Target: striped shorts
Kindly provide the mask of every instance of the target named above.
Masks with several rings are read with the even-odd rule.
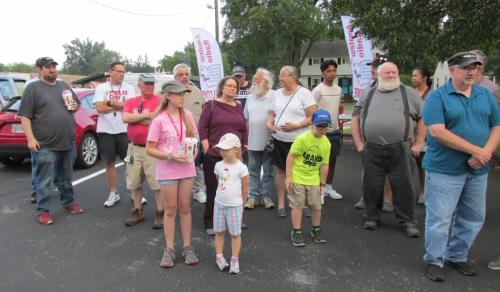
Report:
[[[243,206],[235,206],[237,207],[229,206],[224,206],[216,202],[214,204],[213,229],[217,232],[223,232],[227,229],[230,235],[236,236],[241,234],[241,224],[242,220]]]

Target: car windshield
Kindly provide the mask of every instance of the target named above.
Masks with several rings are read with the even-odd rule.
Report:
[[[20,98],[16,98],[9,101],[10,102],[5,105],[5,107],[1,110],[5,112],[10,112],[17,113],[19,109],[21,102]]]
[[[3,97],[8,100],[14,96],[14,93],[10,85],[9,80],[0,80],[0,92]]]

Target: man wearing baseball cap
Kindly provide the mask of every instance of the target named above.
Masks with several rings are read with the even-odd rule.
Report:
[[[328,173],[331,144],[325,134],[332,123],[329,112],[323,109],[317,109],[312,116],[312,124],[311,129],[297,136],[290,149],[286,162],[286,172],[285,185],[288,192],[289,205],[292,210],[291,215],[292,226],[291,239],[293,245],[297,247],[301,247],[305,246],[305,242],[301,227],[302,213],[303,209],[307,207],[311,210],[312,229],[310,235],[315,243],[327,243],[326,238],[322,235],[320,227],[321,217],[321,197],[324,192]]]
[[[251,91],[252,84],[251,82],[247,80],[247,76],[246,71],[243,66],[235,66],[232,70],[232,77],[234,77],[237,81],[239,85],[239,90],[238,94],[237,99],[241,104],[244,109],[245,107],[246,100]]]
[[[160,98],[156,95],[154,95],[155,79],[152,74],[140,74],[138,86],[142,95],[125,100],[122,115],[123,122],[127,124],[127,133],[129,142],[127,154],[126,167],[126,181],[127,189],[131,190],[133,194],[134,207],[130,216],[126,221],[125,226],[133,226],[145,219],[144,212],[142,205],[144,179],[147,180],[150,189],[154,190],[156,202],[156,214],[153,226],[153,229],[161,229],[163,225],[163,205],[160,190],[160,186],[156,178],[156,159],[147,155],[145,147],[147,139],[149,125],[155,116],[156,111],[160,103]]]
[[[472,276],[476,274],[476,270],[468,258],[468,253],[484,222],[486,207],[486,193],[490,158],[500,140],[500,111],[492,94],[485,88],[475,84],[479,68],[482,64],[475,54],[470,52],[458,52],[448,59],[448,64],[451,80],[442,86],[433,91],[426,101],[423,112],[423,118],[428,131],[427,140],[428,147],[423,162],[423,167],[426,172],[425,202],[426,208],[425,233],[425,251],[424,260],[426,264],[425,275],[433,281],[444,281],[446,277],[443,267],[445,263],[462,274]]]
[[[78,109],[78,99],[72,90],[65,82],[57,80],[57,63],[51,57],[43,57],[36,60],[36,65],[39,69],[40,80],[32,82],[25,90],[22,97],[18,114],[21,118],[22,125],[28,141],[28,147],[31,151],[32,159],[35,163],[34,172],[34,185],[36,190],[37,216],[38,222],[43,225],[53,224],[53,220],[49,212],[50,198],[52,194],[51,183],[54,181],[58,187],[62,204],[67,211],[73,214],[83,213],[83,209],[74,200],[74,191],[72,186],[73,166],[76,151],[74,143],[76,124],[73,113]]]

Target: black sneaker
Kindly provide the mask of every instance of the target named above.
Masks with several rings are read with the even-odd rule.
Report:
[[[326,243],[327,241],[327,239],[322,235],[321,230],[322,229],[312,229],[311,232],[311,237],[313,238],[314,242],[319,243]]]
[[[32,192],[30,198],[30,203],[35,204],[37,202],[36,197],[36,193],[34,192]]]
[[[441,282],[445,281],[446,277],[445,272],[444,274],[444,269],[438,266],[439,265],[430,264],[426,264],[425,273],[426,276],[433,281],[440,282]]]
[[[292,243],[295,247],[303,247],[305,246],[304,239],[302,231],[292,231],[291,235],[291,239]]]
[[[476,269],[475,269],[470,261],[462,262],[454,262],[446,260],[445,263],[462,274],[468,276],[474,276],[476,273]]]

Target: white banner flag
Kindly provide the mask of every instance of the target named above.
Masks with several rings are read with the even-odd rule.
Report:
[[[199,72],[201,90],[205,101],[213,99],[217,96],[217,86],[219,81],[224,77],[223,62],[219,46],[213,36],[205,30],[201,28],[191,28],[192,37],[194,42]]]
[[[341,18],[343,25],[345,37],[349,53],[353,77],[353,97],[356,101],[361,96],[362,90],[371,80],[371,66],[367,65],[367,63],[372,62],[372,46],[371,41],[363,36],[358,28],[353,28],[352,23],[353,18],[349,16],[342,16]]]

